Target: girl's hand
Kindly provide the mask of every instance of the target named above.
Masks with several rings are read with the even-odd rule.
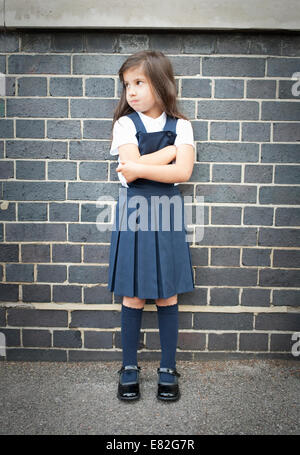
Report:
[[[116,169],[117,172],[121,172],[124,177],[128,183],[129,183],[135,180],[139,177],[140,168],[141,164],[128,160],[121,160],[117,168]]]

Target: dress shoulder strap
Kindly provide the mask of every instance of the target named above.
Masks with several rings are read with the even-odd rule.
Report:
[[[163,132],[164,131],[170,131],[174,133],[176,133],[176,127],[178,119],[178,118],[171,117],[167,115],[167,119],[165,124]]]
[[[140,132],[147,133],[146,129],[140,117],[136,111],[133,112],[127,115],[133,122],[136,128],[136,132],[138,133]]]

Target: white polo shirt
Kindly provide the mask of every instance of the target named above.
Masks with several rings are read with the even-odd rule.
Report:
[[[110,155],[119,155],[118,147],[125,144],[132,143],[138,145],[138,142],[136,136],[136,128],[132,120],[127,116],[122,116],[115,122],[113,130],[113,138],[110,151]],[[184,144],[192,145],[194,148],[194,140],[192,126],[190,121],[182,119],[178,119],[176,127],[176,133],[177,135],[174,143],[175,147]],[[162,131],[164,128],[167,118],[165,111],[158,118],[154,119],[138,111],[138,113],[146,129],[147,133]],[[118,177],[122,184],[122,186],[128,187],[126,180],[122,173],[118,172]],[[118,157],[118,162],[120,162],[120,157]],[[178,183],[174,184],[178,186]]]

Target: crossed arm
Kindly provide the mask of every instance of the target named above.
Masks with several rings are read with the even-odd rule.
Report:
[[[193,146],[183,144],[177,147],[173,145],[164,148],[158,151],[145,155],[141,156],[137,145],[133,144],[126,144],[119,147],[120,163],[116,170],[124,176],[128,183],[138,178],[143,178],[166,183],[184,182],[188,181],[193,171],[194,159],[194,150]],[[175,164],[167,164],[175,159]]]

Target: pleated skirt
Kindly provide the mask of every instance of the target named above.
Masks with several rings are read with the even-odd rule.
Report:
[[[157,182],[149,183],[138,186],[121,187],[116,207],[109,254],[108,289],[119,296],[138,297],[144,299],[168,298],[174,295],[191,291],[195,288],[189,243],[186,239],[187,233],[184,216],[184,206],[183,199],[178,186],[170,185]]]

